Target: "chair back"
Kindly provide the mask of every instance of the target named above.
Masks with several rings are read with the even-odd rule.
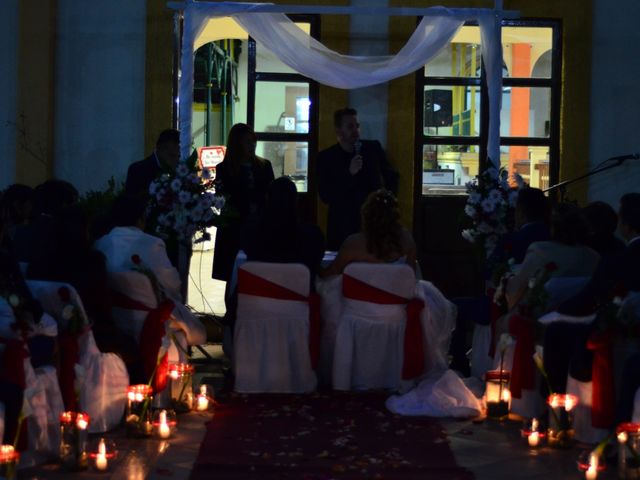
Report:
[[[247,262],[238,269],[238,303],[234,339],[234,364],[236,375],[235,389],[240,392],[253,393],[263,392],[300,393],[316,389],[316,376],[312,369],[309,347],[310,337],[309,297],[310,285],[310,273],[306,266],[299,264],[281,264],[257,262]]]
[[[382,290],[391,294],[408,300],[414,297],[416,286],[416,279],[415,272],[407,264],[386,264],[364,263],[352,263],[345,268],[343,277],[351,277],[378,290]],[[345,293],[345,283],[343,279],[343,293]]]
[[[59,282],[32,280],[28,280],[26,283],[32,295],[40,304],[45,312],[53,317],[57,321],[60,333],[64,331],[68,328],[68,320],[64,318],[63,310],[68,304],[61,296],[61,289],[67,288],[70,302],[78,308],[85,324],[88,324],[87,316],[81,299],[74,287],[67,283]]]

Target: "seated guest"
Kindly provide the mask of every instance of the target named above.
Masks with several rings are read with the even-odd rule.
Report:
[[[526,188],[519,191],[515,208],[515,231],[505,234],[500,238],[496,247],[487,261],[486,278],[492,282],[495,288],[500,281],[500,276],[504,274],[506,263],[512,260],[517,265],[521,264],[530,245],[536,242],[548,241],[550,237],[549,225],[550,207],[548,199],[540,189],[534,188]],[[469,373],[467,330],[469,325],[488,325],[497,311],[494,307],[492,291],[488,295],[477,297],[464,297],[451,299],[458,308],[456,327],[453,334],[450,347],[450,353],[452,357],[451,368],[465,374]]]
[[[600,263],[595,273],[583,290],[574,297],[562,303],[557,310],[562,314],[578,316],[592,314],[600,304],[601,305],[612,298],[614,288],[619,287],[626,291],[640,291],[640,230],[640,193],[630,193],[623,196],[620,201],[619,218],[619,232],[627,243],[627,247],[616,255],[612,255],[605,258]]]
[[[94,247],[105,255],[107,271],[112,272],[131,271],[134,266],[132,256],[137,255],[140,259],[142,265],[152,271],[165,295],[175,303],[174,316],[179,325],[178,329],[183,329],[189,345],[197,345],[206,342],[206,333],[203,325],[184,305],[181,300],[181,284],[179,274],[168,258],[164,241],[143,231],[145,224],[146,201],[139,196],[133,195],[125,195],[115,200],[112,211],[112,216],[114,227],[111,232],[96,241]]]
[[[362,232],[348,237],[341,246],[337,256],[330,266],[319,274],[323,277],[341,274],[349,263],[355,262],[376,263],[406,263],[415,269],[416,259],[416,245],[409,231],[401,225],[397,199],[391,192],[381,189],[370,194],[364,204],[361,211],[362,221]]]
[[[51,256],[38,256],[28,267],[28,277],[32,279],[69,283],[78,292],[85,310],[91,322],[96,344],[102,352],[111,352],[119,354],[128,366],[134,365],[138,359],[137,348],[134,339],[122,334],[116,329],[111,316],[111,303],[105,256],[99,251],[91,247],[88,235],[88,221],[83,211],[77,205],[64,208],[54,218],[54,235],[51,239],[54,249]]]
[[[316,225],[302,224],[298,221],[297,207],[297,191],[294,183],[288,177],[280,177],[272,182],[268,189],[266,206],[264,214],[258,221],[258,225],[248,230],[243,247],[249,261],[259,261],[279,263],[302,263],[309,268],[313,280],[320,266],[324,252],[324,240],[322,232]]]
[[[536,242],[530,245],[520,268],[516,274],[507,282],[506,297],[510,311],[520,302],[527,290],[530,279],[534,277],[549,264],[554,263],[557,268],[550,276],[555,277],[581,277],[590,276],[595,270],[600,258],[597,252],[586,245],[590,234],[590,228],[585,216],[578,207],[570,204],[560,204],[554,209],[551,222],[551,241]]]
[[[513,259],[516,264],[521,264],[530,245],[535,242],[549,241],[550,236],[549,225],[550,207],[548,199],[540,189],[534,188],[526,188],[519,191],[515,209],[515,224],[516,230],[503,236],[500,240],[489,260],[489,265],[495,265]]]
[[[125,195],[115,200],[111,213],[113,228],[108,234],[98,239],[95,243],[95,248],[105,254],[108,271],[123,271],[132,269],[132,255],[137,254],[144,265],[153,271],[166,294],[171,298],[180,298],[181,287],[179,273],[171,263],[167,255],[165,242],[159,238],[144,232],[145,224],[146,202],[143,198],[131,195]]]
[[[33,221],[28,224],[18,226],[13,235],[14,250],[18,261],[28,264],[34,259],[34,255],[51,254],[53,246],[49,239],[53,236],[53,217],[64,207],[75,204],[78,200],[78,193],[74,186],[63,180],[48,180],[34,189]]]
[[[583,316],[592,314],[597,308],[610,300],[619,290],[632,291],[640,291],[640,216],[640,193],[630,193],[621,197],[619,213],[619,230],[623,238],[628,242],[626,248],[618,254],[604,257],[587,285],[577,294],[560,305],[556,310],[561,314],[573,316]],[[548,326],[545,332],[544,345],[544,361],[553,388],[559,392],[564,392],[567,374],[571,368],[571,375],[579,381],[589,381],[591,373],[591,353],[586,351],[585,343],[593,329],[593,325],[575,324],[557,322]],[[623,384],[623,392],[632,396],[636,390],[631,386]],[[621,408],[626,412],[633,403],[633,399],[626,398]],[[625,368],[631,371],[639,368],[631,359]]]
[[[610,255],[616,255],[625,249],[625,244],[615,234],[618,224],[618,217],[615,211],[608,203],[597,201],[589,204],[582,209],[591,227],[592,233],[589,238],[587,244],[596,251],[604,258]]]
[[[278,263],[302,263],[310,270],[311,288],[315,290],[314,280],[320,267],[324,252],[324,237],[318,226],[309,224],[303,224],[298,221],[297,204],[297,191],[294,183],[288,177],[280,177],[269,185],[264,213],[259,219],[257,224],[248,228],[243,235],[241,249],[246,253],[248,261],[256,261]],[[224,323],[229,326],[234,325],[236,317],[238,296],[235,288],[229,295],[227,303],[227,311],[224,317]]]

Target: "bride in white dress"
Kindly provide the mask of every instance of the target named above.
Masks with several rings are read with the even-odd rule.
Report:
[[[341,247],[336,258],[320,275],[322,279],[316,288],[323,298],[323,325],[320,374],[326,378],[330,378],[332,371],[333,351],[339,322],[342,315],[342,274],[349,263],[407,264],[416,270],[416,245],[409,231],[400,224],[400,215],[396,198],[389,191],[379,190],[371,194],[362,208],[362,232],[348,237]],[[425,306],[420,316],[425,339],[425,372],[417,386],[403,395],[392,396],[387,402],[387,408],[396,413],[404,415],[418,415],[471,417],[479,414],[481,409],[480,402],[453,371],[449,370],[447,357],[451,333],[455,327],[456,309],[432,283],[422,280],[416,281],[414,297],[424,301]],[[388,291],[393,291],[395,279],[389,279]]]

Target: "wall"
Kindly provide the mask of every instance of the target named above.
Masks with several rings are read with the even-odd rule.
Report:
[[[593,63],[591,74],[592,87],[591,92],[590,164],[593,168],[609,157],[632,153],[640,152],[640,144],[638,132],[640,132],[640,117],[638,113],[640,102],[640,89],[638,84],[640,77],[640,40],[637,27],[637,20],[640,16],[640,3],[635,0],[619,0],[613,9],[611,3],[604,0],[594,0],[594,15],[592,53]],[[640,190],[640,160],[628,160],[623,166],[593,177],[589,184],[589,200],[604,200],[617,207],[620,196],[625,193]]]
[[[145,119],[145,70],[146,4],[145,0],[96,0],[89,3],[81,0],[59,0],[58,6],[55,133],[55,176],[72,182],[79,190],[102,189],[111,176],[124,180],[128,164],[144,157]],[[164,123],[156,126],[158,131],[170,125]]]
[[[17,104],[16,133],[17,137],[15,163],[15,181],[34,186],[51,177],[53,171],[54,149],[54,115],[55,101],[54,96],[56,53],[55,45],[56,35],[57,0],[20,0],[19,5],[18,58]]]
[[[0,69],[3,73],[0,78],[0,188],[4,188],[15,181],[16,131],[15,127],[17,103],[16,104],[17,88],[18,42],[19,15],[18,0],[5,0],[0,5],[0,49]]]

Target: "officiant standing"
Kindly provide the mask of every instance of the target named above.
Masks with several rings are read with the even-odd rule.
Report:
[[[398,174],[390,165],[380,143],[375,140],[361,140],[360,135],[360,127],[357,111],[352,108],[345,108],[334,112],[334,125],[338,142],[334,145],[320,152],[317,158],[318,189],[321,200],[328,205],[327,240],[327,249],[337,251],[347,236],[360,231],[360,210],[369,193],[384,187],[397,195],[398,183]]]

